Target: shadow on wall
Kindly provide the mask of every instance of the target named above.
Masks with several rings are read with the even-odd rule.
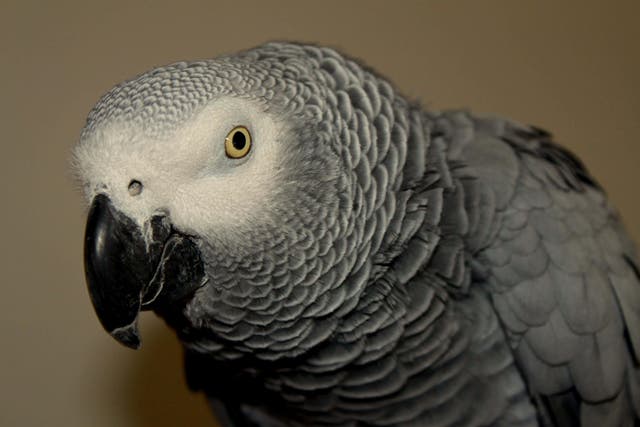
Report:
[[[130,395],[125,397],[131,412],[132,425],[138,427],[173,427],[178,426],[201,427],[218,427],[219,425],[215,420],[203,394],[191,392],[187,387],[184,375],[182,350],[177,339],[171,330],[166,327],[145,328],[143,348],[125,381],[131,381],[125,388]]]

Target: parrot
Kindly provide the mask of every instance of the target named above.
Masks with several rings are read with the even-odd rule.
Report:
[[[183,349],[186,382],[189,389],[203,394],[223,426],[434,426],[637,426],[640,422],[640,269],[634,243],[605,193],[580,160],[540,127],[461,109],[436,111],[404,96],[391,81],[361,61],[329,46],[284,41],[272,42],[210,59],[179,62],[153,69],[115,86],[91,108],[70,160],[87,205],[83,258],[89,296],[101,325],[117,342],[135,349],[141,347],[138,319],[141,311],[154,311],[173,330]]]

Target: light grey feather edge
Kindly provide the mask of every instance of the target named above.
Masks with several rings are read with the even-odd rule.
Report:
[[[581,400],[579,418],[582,425],[607,426],[632,425],[640,413],[638,356],[640,352],[640,286],[637,275],[635,250],[616,213],[601,190],[584,183],[563,168],[536,155],[540,142],[548,136],[536,129],[493,118],[474,118],[474,137],[461,148],[452,144],[448,161],[465,164],[456,173],[460,183],[471,191],[492,193],[495,204],[473,204],[474,197],[468,197],[466,209],[469,217],[485,219],[465,236],[475,275],[483,278],[519,365],[533,395],[548,397],[575,389]],[[493,236],[487,236],[486,230],[500,230]]]

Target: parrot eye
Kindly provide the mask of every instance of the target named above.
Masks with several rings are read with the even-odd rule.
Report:
[[[245,157],[249,152],[251,148],[251,135],[248,129],[243,126],[235,126],[229,133],[225,139],[225,152],[228,158],[239,159]]]

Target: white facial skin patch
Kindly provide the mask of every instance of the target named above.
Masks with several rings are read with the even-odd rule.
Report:
[[[99,192],[108,195],[116,208],[129,216],[141,227],[155,214],[160,212],[169,213],[172,224],[180,231],[224,240],[256,225],[278,185],[279,156],[290,134],[284,122],[265,112],[260,104],[244,99],[226,97],[217,99],[203,108],[177,130],[160,138],[151,139],[139,128],[128,122],[114,121],[104,124],[81,141],[74,151],[74,164],[77,173],[84,186],[88,202]],[[247,155],[238,159],[228,157],[225,153],[225,138],[235,126],[244,126],[251,134],[251,147]]]

